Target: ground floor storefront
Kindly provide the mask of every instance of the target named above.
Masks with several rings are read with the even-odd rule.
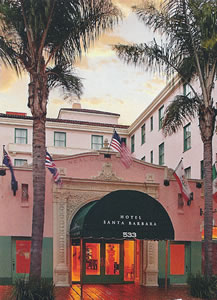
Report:
[[[70,271],[69,276],[70,284],[80,283],[82,275],[82,284],[115,284],[135,283],[147,286],[164,286],[166,276],[168,279],[168,284],[185,284],[190,273],[196,274],[201,271],[202,261],[201,242],[183,242],[171,241],[167,243],[166,241],[128,240],[88,239],[82,240],[72,240],[69,249],[71,254],[69,264]],[[0,278],[0,284],[3,285],[13,284],[18,278],[28,278],[30,259],[30,251],[31,241],[29,238],[15,237],[0,237],[1,251],[1,257],[5,258],[1,261]],[[42,274],[43,278],[52,279],[55,271],[53,268],[53,242],[52,238],[45,238],[43,244]],[[81,255],[81,246],[83,250]]]

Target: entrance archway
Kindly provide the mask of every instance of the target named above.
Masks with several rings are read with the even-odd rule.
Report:
[[[168,214],[162,205],[156,200],[147,194],[138,191],[128,190],[120,190],[109,193],[100,200],[90,202],[81,208],[76,214],[71,222],[70,231],[70,236],[73,242],[72,249],[72,268],[76,274],[75,278],[79,279],[78,273],[82,265],[82,276],[85,282],[112,283],[114,282],[119,283],[125,281],[131,281],[135,278],[136,268],[134,263],[139,258],[135,255],[139,248],[139,243],[133,241],[144,240],[174,240],[174,229],[172,223]],[[79,260],[80,254],[78,239],[84,240],[84,245],[82,252],[83,261],[80,266]],[[73,270],[72,272],[72,280],[73,278]]]

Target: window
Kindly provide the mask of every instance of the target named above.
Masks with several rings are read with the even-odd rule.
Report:
[[[204,163],[202,159],[200,162],[200,167],[201,179],[205,178],[204,177]]]
[[[126,143],[127,139],[125,138],[121,138],[121,144],[124,143],[125,143],[126,146]]]
[[[141,144],[144,144],[145,142],[145,123],[141,128]]]
[[[15,128],[15,143],[18,144],[27,144],[27,129],[21,129]]]
[[[159,131],[162,127],[163,121],[163,115],[164,111],[163,113],[164,107],[163,105],[159,110]]]
[[[131,136],[131,152],[132,154],[135,150],[135,135]]]
[[[25,159],[15,159],[14,162],[14,166],[18,167],[25,166],[23,165],[27,164],[27,160]]]
[[[191,135],[190,124],[189,124],[185,126],[184,129],[184,151],[186,151],[191,148]]]
[[[190,179],[191,177],[191,167],[187,167],[189,168],[185,168],[184,171],[186,179]]]
[[[188,98],[192,98],[192,91],[189,85],[188,84],[184,84],[183,87],[183,92],[184,96],[187,96]]]
[[[54,146],[59,147],[66,147],[66,133],[64,132],[54,132]]]
[[[164,143],[163,143],[159,145],[159,165],[164,165]]]
[[[150,162],[153,163],[153,150],[151,150],[150,153]]]
[[[103,136],[93,135],[91,137],[91,149],[96,150],[98,150],[102,148],[103,146]]]
[[[146,157],[144,155],[141,159],[142,161],[146,161]]]
[[[28,184],[22,184],[21,187],[21,196],[22,194],[21,198],[21,202],[28,202],[29,197],[28,188]]]
[[[153,131],[153,115],[150,119],[150,131]]]

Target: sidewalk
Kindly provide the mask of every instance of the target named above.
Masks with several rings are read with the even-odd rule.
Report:
[[[164,288],[150,287],[146,287],[140,286],[133,284],[127,284],[117,285],[119,284],[111,285],[94,285],[85,285],[83,288],[83,300],[133,300],[203,300],[199,298],[195,298],[190,296],[188,287],[184,286],[169,287],[166,292]],[[61,287],[57,287],[55,290],[56,297],[55,300],[80,300],[80,285],[74,285],[71,287],[65,288]],[[11,288],[10,286],[0,286],[0,300],[8,300]]]

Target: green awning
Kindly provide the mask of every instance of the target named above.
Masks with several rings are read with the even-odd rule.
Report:
[[[125,190],[123,191],[115,191],[107,195],[100,200],[89,203],[80,209],[75,216],[72,221],[70,229],[70,234],[72,238],[77,238],[81,237],[85,238],[126,239],[134,238],[138,239],[159,240],[174,240],[174,229],[168,213],[160,203],[149,195],[141,192],[129,190]]]

